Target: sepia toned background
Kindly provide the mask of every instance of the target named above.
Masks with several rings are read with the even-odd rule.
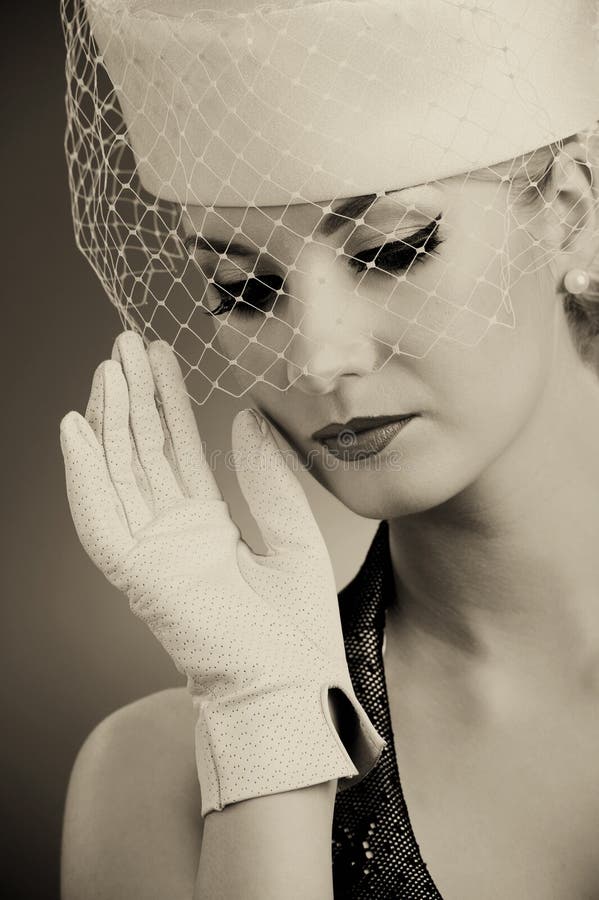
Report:
[[[111,711],[142,696],[183,682],[169,660],[142,623],[130,614],[125,599],[108,584],[88,560],[78,542],[69,516],[58,436],[59,418],[72,407],[84,412],[94,367],[110,354],[112,342],[120,329],[119,320],[73,240],[62,145],[64,124],[63,48],[57,1],[2,4],[2,75],[3,109],[1,138],[2,216],[2,307],[3,420],[2,613],[0,640],[2,709],[1,782],[5,858],[0,869],[0,894],[8,900],[57,900],[61,819],[70,769],[81,743],[92,728]],[[377,523],[353,516],[306,475],[305,486],[330,549],[339,586],[348,581],[359,566]],[[210,449],[228,449],[230,422],[238,406],[221,396],[200,410],[201,432]],[[254,531],[230,472],[217,473],[233,515],[250,542]]]

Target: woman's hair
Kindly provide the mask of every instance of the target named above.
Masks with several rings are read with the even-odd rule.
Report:
[[[511,196],[515,205],[533,216],[542,210],[551,187],[557,153],[570,141],[578,137],[573,135],[513,160],[473,173],[469,177],[479,180],[494,180],[498,177],[509,182]],[[564,307],[575,344],[584,361],[599,362],[599,246],[589,268],[590,284],[587,292],[579,295],[565,294]],[[584,143],[588,149],[587,164],[591,181],[591,187],[596,201],[599,206],[599,122],[596,129],[584,137]]]

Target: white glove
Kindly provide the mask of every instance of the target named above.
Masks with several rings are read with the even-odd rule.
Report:
[[[340,790],[357,782],[375,765],[385,745],[354,694],[346,661],[334,578],[328,553],[301,486],[285,462],[265,421],[248,409],[237,414],[233,424],[233,449],[241,488],[268,548],[268,555],[256,555],[241,538],[207,464],[177,359],[167,343],[155,341],[146,352],[141,338],[132,331],[118,336],[112,360],[103,362],[95,373],[86,418],[70,411],[61,422],[61,439],[70,507],[77,532],[85,551],[113,585],[125,592],[136,615],[143,619],[187,678],[197,711],[196,754],[203,815],[237,801],[338,779]],[[328,696],[331,687],[341,689],[353,707],[352,760],[331,719]]]

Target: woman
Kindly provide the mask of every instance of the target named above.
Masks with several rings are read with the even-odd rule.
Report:
[[[598,109],[592,91],[594,4],[460,4],[316,3],[243,8],[238,16],[201,15],[184,3],[174,11],[105,1],[87,6],[93,33],[118,94],[142,185],[152,196],[179,206],[176,236],[188,255],[173,285],[195,271],[203,281],[195,300],[217,332],[202,345],[228,361],[259,412],[243,410],[232,425],[238,478],[269,551],[259,557],[242,542],[205,462],[175,356],[166,344],[125,332],[95,375],[85,417],[68,413],[61,428],[70,505],[82,545],[111,581],[122,589],[187,677],[196,715],[181,690],[150,698],[117,713],[95,731],[76,762],[65,826],[64,898],[99,897],[469,897],[584,898],[599,893],[596,853],[599,661],[596,545],[599,532],[599,383],[593,363],[599,321],[594,265],[599,248],[595,132]],[[323,485],[356,513],[382,521],[361,573],[335,601],[330,563],[315,523],[266,421],[278,429]],[[349,85],[363,85],[361,129],[347,102]],[[304,95],[315,79],[326,102],[315,114]],[[268,101],[271,115],[252,120],[258,148],[248,140],[250,115]],[[490,140],[476,141],[473,121],[488,123]],[[98,269],[98,241],[81,241]],[[580,65],[572,77],[572,48]]]

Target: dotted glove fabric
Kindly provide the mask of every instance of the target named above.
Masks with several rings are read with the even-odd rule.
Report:
[[[266,555],[256,555],[240,537],[205,459],[195,421],[176,359],[168,344],[156,341],[146,351],[139,335],[127,331],[117,338],[112,358],[96,370],[85,418],[71,411],[60,424],[68,496],[74,524],[84,549],[110,582],[126,594],[133,612],[146,622],[186,678],[198,714],[195,741],[203,815],[237,801],[338,779],[341,790],[365,776],[377,761],[385,745],[355,695],[347,667],[333,572],[326,547],[301,487],[279,451],[267,424],[250,410],[240,411],[233,422],[233,453],[240,486],[269,550]],[[328,695],[332,687],[341,690],[353,708],[352,747],[345,747],[330,717]]]

